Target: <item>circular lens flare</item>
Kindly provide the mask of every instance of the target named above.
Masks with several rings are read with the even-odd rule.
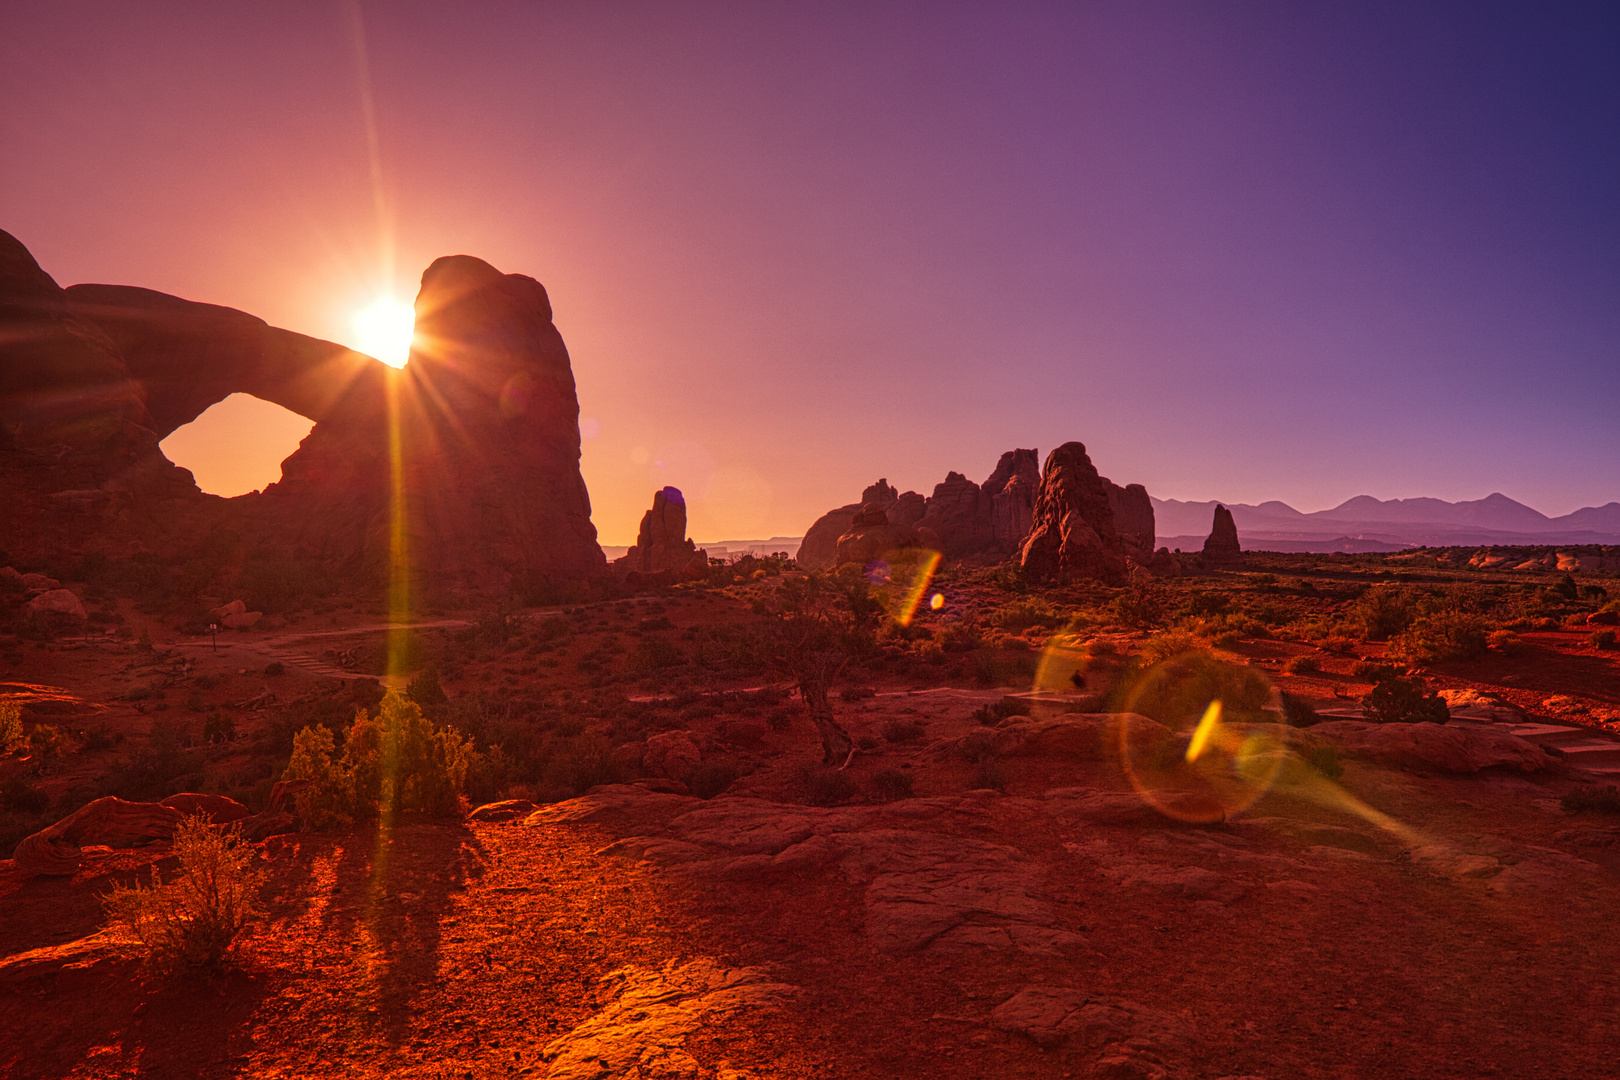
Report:
[[[356,349],[396,368],[404,367],[409,357],[414,335],[415,313],[411,306],[392,298],[380,298],[370,305],[353,314],[352,323],[357,341]]]

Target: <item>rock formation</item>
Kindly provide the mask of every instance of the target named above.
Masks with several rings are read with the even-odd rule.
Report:
[[[637,572],[643,574],[669,573],[702,577],[708,573],[708,555],[686,537],[686,508],[683,495],[678,488],[668,486],[655,493],[653,504],[641,520],[637,542],[614,565],[616,570]]]
[[[994,471],[981,487],[984,496],[990,500],[990,528],[995,544],[1002,552],[1015,553],[1019,550],[1032,525],[1034,504],[1040,481],[1040,471],[1037,449],[1016,449],[1003,453]]]
[[[1115,524],[1108,482],[1099,476],[1081,443],[1071,441],[1055,449],[1047,458],[1034,508],[1032,527],[1018,557],[1024,572],[1036,580],[1064,580],[1087,577],[1111,582],[1122,578],[1126,570],[1125,552]]]
[[[1111,508],[1114,514],[1115,526],[1126,554],[1138,565],[1147,566],[1153,561],[1156,541],[1154,513],[1150,497],[1142,485],[1135,483],[1122,488],[1105,479]]]
[[[838,539],[850,531],[855,516],[870,504],[877,504],[885,510],[900,503],[903,497],[881,477],[877,482],[866,488],[860,501],[837,508],[823,515],[810,527],[801,543],[796,561],[807,569],[828,569],[835,564]],[[915,507],[916,493],[906,492],[907,508]]]
[[[552,322],[549,298],[540,283],[464,255],[438,259],[425,271],[417,302],[417,345],[401,372],[342,346],[271,327],[246,313],[131,287],[84,284],[61,290],[14,238],[0,232],[0,494],[14,523],[5,540],[12,554],[181,552],[215,529],[235,531],[257,552],[322,563],[330,573],[379,585],[392,571],[394,526],[401,523],[412,579],[447,593],[501,591],[523,582],[582,580],[604,569],[579,468],[578,404],[567,350]],[[247,393],[311,418],[316,425],[267,490],[226,501],[200,493],[188,473],[163,458],[158,441],[235,391]],[[406,499],[397,509],[393,495],[396,474]]]
[[[919,530],[892,522],[881,503],[871,502],[853,516],[849,532],[840,537],[835,554],[835,563],[870,563],[902,549],[922,546]]]
[[[934,490],[927,502],[925,515],[916,523],[919,530],[929,530],[942,552],[951,558],[980,553],[995,543],[991,522],[991,500],[985,497],[980,486],[953,470]]]
[[[1202,547],[1203,563],[1205,567],[1235,566],[1242,563],[1243,555],[1232,514],[1224,505],[1216,504],[1213,515],[1212,531]]]

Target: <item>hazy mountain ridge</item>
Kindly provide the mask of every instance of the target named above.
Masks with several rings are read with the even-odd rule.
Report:
[[[1453,502],[1430,498],[1382,500],[1362,494],[1327,510],[1305,513],[1275,499],[1258,505],[1226,502],[1247,545],[1283,546],[1291,541],[1311,545],[1299,550],[1322,550],[1321,543],[1347,538],[1386,544],[1411,545],[1591,543],[1620,543],[1620,501],[1582,509],[1553,518],[1497,492],[1481,499]],[[1152,499],[1160,542],[1208,533],[1216,503]]]

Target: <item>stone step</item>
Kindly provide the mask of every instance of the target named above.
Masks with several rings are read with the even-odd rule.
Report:
[[[1560,756],[1566,763],[1582,768],[1588,768],[1594,765],[1606,766],[1611,765],[1620,766],[1620,742],[1593,739],[1584,742],[1555,744],[1547,747],[1549,751]]]
[[[1511,725],[1508,729],[1510,733],[1529,742],[1550,748],[1554,745],[1591,740],[1591,729],[1575,726],[1528,723]]]

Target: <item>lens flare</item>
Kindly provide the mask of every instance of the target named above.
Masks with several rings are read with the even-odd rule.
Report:
[[[945,603],[945,599],[942,593],[935,593],[930,599],[929,606],[931,610],[936,611],[942,610]]]
[[[1218,699],[1211,701],[1193,734],[1186,751],[1185,760],[1189,763],[1195,762],[1207,746],[1220,721],[1221,715],[1221,701]]]

